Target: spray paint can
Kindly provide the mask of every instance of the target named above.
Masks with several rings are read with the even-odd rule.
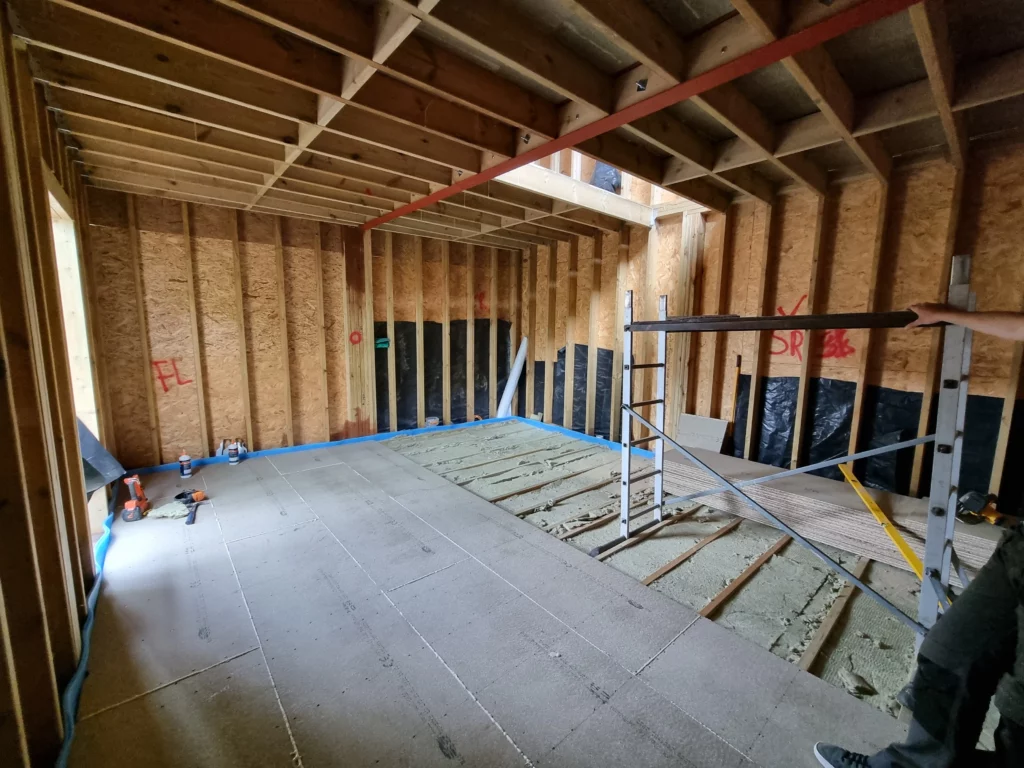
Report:
[[[237,465],[239,462],[239,445],[237,440],[236,440],[229,443],[227,447],[227,452],[229,460],[229,465]]]
[[[191,456],[182,448],[182,453],[179,457],[179,467],[180,477],[184,478],[188,478],[192,476],[192,471]]]

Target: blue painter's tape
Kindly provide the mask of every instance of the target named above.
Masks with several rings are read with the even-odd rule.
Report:
[[[507,417],[493,418],[470,422],[419,428],[397,432],[385,432],[341,440],[248,452],[242,460],[264,456],[269,456],[365,442],[375,442],[422,434],[462,429],[514,420],[527,421],[518,417],[511,416]],[[178,469],[178,463],[174,462],[148,467],[130,469],[127,474],[145,474]],[[228,456],[215,456],[206,458],[192,458],[192,466],[197,467],[228,462]]]
[[[69,758],[75,731],[75,726],[82,689],[87,673],[97,603],[101,587],[105,560],[112,538],[112,527],[115,514],[118,486],[115,480],[108,509],[108,516],[103,524],[104,532],[94,546],[94,555],[96,566],[95,580],[87,600],[87,616],[82,628],[81,637],[81,653],[79,662],[74,674],[62,694],[61,703],[64,726],[64,740],[56,764],[57,768],[66,768]]]

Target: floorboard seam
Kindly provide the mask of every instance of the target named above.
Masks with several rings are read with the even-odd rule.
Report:
[[[248,649],[216,662],[202,669],[196,670],[180,677],[134,695],[121,701],[106,706],[100,709],[78,718],[75,722],[80,723],[97,716],[165,689],[190,678],[204,673],[224,664],[238,659],[259,649],[257,645]]]
[[[380,593],[400,616],[451,675],[518,753],[530,768],[534,768],[534,764],[509,734],[466,685],[451,666],[447,663],[428,641],[396,605],[385,590],[376,582],[362,564],[333,532],[330,527],[325,525],[328,532],[349,557],[364,574],[378,589]],[[292,486],[295,492],[312,511],[312,507],[306,502],[301,493]],[[366,480],[358,471],[349,467],[355,473]],[[473,556],[463,549],[469,557]],[[290,480],[285,480],[291,486]]]
[[[606,652],[556,615],[540,604],[530,596],[488,566],[480,560],[474,555],[431,524],[429,522],[418,515],[399,500],[385,491],[382,491],[393,501],[426,525],[435,530],[438,534],[463,551],[481,566],[503,581],[539,608],[547,613],[558,622],[565,626],[584,641],[590,645],[607,658],[613,663],[617,665],[629,674],[634,679],[640,680],[647,687],[659,695],[664,696],[664,694],[662,694],[652,687],[637,674],[635,674],[627,668],[623,666]],[[741,756],[746,758],[746,754],[736,746],[724,738],[710,727],[705,724],[692,714],[684,709],[667,697],[665,697],[666,701],[669,701],[673,706],[714,737]],[[684,632],[700,617],[698,616],[686,626],[683,631]],[[356,470],[350,466],[349,468],[358,475],[365,478]],[[419,634],[415,628],[410,622],[410,626]],[[453,676],[456,673],[452,672]],[[339,539],[339,544],[341,544]],[[388,598],[390,603],[390,598]]]
[[[646,662],[638,668],[634,674],[638,675],[658,658],[677,640],[691,627],[701,619],[699,615],[693,618],[685,627]]]
[[[399,585],[382,591],[391,592],[417,582],[453,567],[467,561],[469,558],[467,557],[440,568]]]
[[[233,574],[248,615],[268,677],[270,681],[272,690],[283,720],[285,729],[291,745],[292,753],[292,763],[295,768],[303,768],[302,758],[279,693],[256,627],[244,590],[238,577],[236,568],[228,544],[224,539],[223,530],[215,510],[215,517]]]

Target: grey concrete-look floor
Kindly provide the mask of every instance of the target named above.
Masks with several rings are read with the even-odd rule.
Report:
[[[867,750],[901,736],[898,722],[696,614],[692,610],[397,454],[384,443],[370,442],[250,459],[237,467],[207,466],[188,482],[168,473],[144,477],[151,498],[168,497],[184,487],[205,488],[211,497],[192,527],[177,519],[115,524],[72,758],[73,766],[447,766],[813,766],[809,747],[820,738]]]

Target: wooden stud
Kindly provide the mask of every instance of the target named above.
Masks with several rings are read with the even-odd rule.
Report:
[[[557,350],[555,344],[557,273],[557,243],[553,242],[549,245],[548,259],[547,308],[547,319],[546,340],[547,358],[545,362],[544,413],[544,422],[553,424],[553,398],[555,386],[555,369],[557,358]]]
[[[575,387],[575,341],[576,309],[578,286],[579,236],[571,238],[569,245],[569,255],[567,281],[567,293],[565,303],[565,364],[563,410],[562,425],[567,429],[574,429],[573,418]]]
[[[21,447],[22,433],[40,428],[44,400],[37,391],[42,375],[35,367],[42,350],[29,347],[38,336],[29,330],[36,313],[33,306],[34,293],[24,282],[30,280],[32,251],[30,243],[29,200],[24,196],[17,121],[16,83],[14,79],[11,31],[5,14],[0,16],[0,146],[4,177],[0,190],[0,233],[5,257],[0,261],[0,350],[7,375],[0,377],[0,442],[5,452],[0,463],[0,483],[5,495],[4,532],[0,539],[0,587],[3,612],[0,616],[0,631],[10,645],[0,662],[6,674],[3,685],[18,693],[9,726],[0,729],[4,743],[17,742],[15,749],[33,765],[53,764],[58,754],[63,733],[56,678],[39,565],[36,556],[32,516],[47,513],[31,500],[36,497],[36,482],[29,486],[27,474],[32,468]],[[31,408],[19,407],[19,402],[28,402]],[[44,471],[44,486],[50,476]]]
[[[206,392],[204,382],[202,350],[203,345],[199,335],[196,302],[194,269],[189,217],[188,203],[182,201],[181,206],[183,243],[185,248],[186,278],[190,327],[192,341],[198,405],[198,423],[202,445],[202,457],[210,457],[210,439],[206,408]]]
[[[599,321],[602,277],[603,251],[606,240],[605,233],[600,233],[594,238],[593,255],[591,270],[591,286],[588,337],[587,377],[585,394],[586,400],[585,433],[594,436],[596,427],[597,373],[599,341]]]
[[[498,256],[496,248],[489,248],[490,261],[489,302],[490,315],[489,320],[489,413],[492,418],[497,415],[498,397],[498,370],[497,361],[498,327]]]
[[[602,527],[613,520],[618,518],[620,514],[619,509],[599,517],[588,523],[579,527],[564,531],[556,537],[560,540],[566,540],[582,533]],[[632,511],[641,509],[643,505],[638,505],[630,510]]]
[[[416,237],[414,241],[414,261],[413,265],[414,277],[415,326],[416,364],[417,426],[421,428],[425,426],[426,411],[425,398],[425,358],[423,316],[423,243],[422,238]]]
[[[804,450],[804,446],[806,429],[805,425],[809,392],[810,367],[813,342],[817,334],[811,330],[805,330],[800,349],[800,369],[793,432],[792,449],[790,461],[791,468],[798,468]],[[816,314],[818,305],[818,288],[821,281],[819,274],[820,254],[824,230],[825,196],[817,197],[811,260],[809,267],[807,298],[805,303],[807,314]]]
[[[943,265],[941,285],[941,294],[938,298],[939,302],[945,302],[948,297],[948,289],[956,240],[960,217],[967,162],[966,157],[963,166],[954,171],[953,191],[943,250]],[[928,365],[924,383],[924,388],[918,428],[918,436],[927,435],[930,422],[932,407],[936,394],[941,361],[941,351],[945,332],[941,331],[932,332]],[[915,447],[908,495],[915,497],[919,495],[925,449],[924,445]]]
[[[372,252],[371,233],[367,231],[362,233],[361,243],[362,247],[363,285],[363,294],[362,301],[363,311],[362,318],[364,339],[360,346],[362,350],[363,379],[362,384],[364,396],[368,411],[369,433],[376,434],[378,430],[377,417],[375,359],[375,325],[374,327]]]
[[[755,453],[760,424],[760,408],[761,404],[760,383],[763,365],[763,352],[767,339],[771,337],[769,332],[755,332],[751,365],[751,379],[743,457],[748,460],[756,460]],[[767,281],[771,257],[770,247],[773,218],[773,207],[767,204],[760,207],[764,217],[764,234],[760,245],[761,262],[765,267],[759,272],[755,295],[755,306],[760,315],[771,314],[765,303]]]
[[[608,559],[624,549],[629,548],[651,537],[663,529],[679,522],[691,516],[700,505],[695,506],[682,512],[670,515],[658,523],[640,533],[636,534],[605,551],[597,555],[596,559],[602,561]]]
[[[536,326],[537,304],[537,271],[539,259],[539,253],[537,245],[531,245],[527,254],[526,287],[527,294],[526,303],[526,311],[525,334],[527,338],[526,373],[526,402],[525,413],[528,418],[532,418],[536,412],[535,386],[536,351],[539,331]]]
[[[711,618],[732,596],[741,587],[769,560],[783,549],[792,539],[788,536],[783,536],[771,547],[751,564],[738,576],[722,590],[700,611],[700,615],[705,618]]]
[[[615,295],[615,310],[613,330],[613,351],[610,414],[610,440],[620,440],[623,352],[622,344],[623,340],[625,290],[628,276],[628,267],[631,232],[629,226],[623,225],[619,234]]]
[[[741,523],[742,519],[738,518],[723,526],[713,533],[700,540],[686,551],[645,578],[642,583],[647,586],[678,567],[709,544],[733,530]]]
[[[670,306],[670,314],[688,316],[694,314],[694,304],[697,291],[697,281],[703,254],[704,220],[702,215],[695,213],[683,215],[679,248],[679,261],[675,285],[674,306]],[[668,339],[669,349],[666,393],[668,400],[666,407],[666,424],[671,433],[676,430],[680,415],[688,410],[691,393],[691,361],[696,348],[691,334],[671,334]]]
[[[441,241],[441,264],[443,288],[441,297],[442,319],[442,416],[444,424],[451,424],[451,350],[450,315],[450,245],[448,241]],[[389,328],[389,337],[393,332]],[[389,303],[391,296],[389,291]]]
[[[522,265],[523,255],[522,251],[511,251],[510,256],[510,267],[511,271],[510,288],[510,309],[511,317],[510,340],[510,374],[522,339],[521,308],[520,294],[521,296]],[[513,393],[511,408],[512,415],[518,415],[519,387],[517,386]]]
[[[617,472],[613,477],[595,482],[574,490],[568,491],[545,501],[543,504],[519,511],[514,514],[521,517],[550,508],[563,502],[583,494],[598,490],[614,483],[618,484],[620,475]],[[643,473],[638,472],[637,476]]]
[[[279,302],[279,314],[283,361],[284,379],[284,398],[285,432],[286,441],[288,446],[294,446],[293,412],[292,403],[290,367],[290,345],[288,341],[287,313],[284,261],[281,226],[281,216],[274,216],[274,240]]]
[[[389,429],[392,433],[397,431],[397,395],[394,306],[393,250],[392,232],[384,232],[384,239],[386,314],[387,334],[389,342],[387,353],[388,391],[389,415]],[[420,341],[417,334],[417,343]]]
[[[254,450],[251,401],[245,321],[238,219],[242,214],[237,211],[232,214],[231,234],[233,257],[233,274],[239,346],[239,388],[242,399],[246,433],[246,445],[249,450]],[[233,439],[234,435],[227,438]]]
[[[321,372],[320,379],[321,399],[324,422],[322,436],[324,442],[330,441],[330,403],[328,381],[328,370],[326,344],[326,334],[323,283],[322,241],[321,224],[317,223],[314,232],[314,268],[317,284],[316,305],[316,316],[318,339],[318,347],[319,363]]]
[[[475,418],[475,252],[475,246],[467,244],[466,291],[466,415],[466,422],[472,422]]]
[[[1006,385],[994,458],[989,483],[989,493],[998,496],[1003,477],[1007,450],[1012,425],[1012,421],[1019,391],[1022,363],[1024,359],[1024,342],[1015,342],[1010,365],[1009,376]]]
[[[145,307],[139,236],[136,215],[136,197],[129,194],[126,199],[129,233],[129,245],[130,259],[132,266],[136,306],[140,331],[140,362],[146,372],[146,391],[149,414],[149,423],[151,427],[151,447],[155,465],[163,463],[160,436],[159,418],[156,405],[147,318]]]
[[[872,259],[867,278],[868,290],[864,312],[876,312],[876,301],[882,252],[885,241],[888,213],[889,185],[881,182],[879,192],[879,205],[876,219],[875,236],[872,248]],[[863,420],[862,414],[867,382],[867,374],[872,336],[872,329],[866,329],[863,333],[861,345],[857,352],[857,376],[851,420],[851,429],[848,450],[851,454],[857,452]]]
[[[661,232],[657,226],[646,231],[646,242],[640,255],[644,268],[644,281],[643,288],[638,287],[634,294],[634,319],[641,320],[656,317],[659,302],[658,273]],[[634,336],[634,357],[637,364],[655,362],[657,357],[657,333],[641,333]],[[634,374],[634,399],[654,400],[657,373],[656,369],[643,369]],[[655,406],[651,405],[639,409],[652,424],[655,419]],[[634,422],[639,437],[653,435],[647,428]]]
[[[710,265],[710,271],[708,277],[711,288],[712,305],[707,308],[707,314],[716,315],[725,313],[728,302],[731,274],[731,260],[729,256],[731,245],[731,236],[730,227],[733,210],[730,206],[722,216],[720,222],[715,222],[708,235],[706,228],[706,238],[711,236],[713,244],[712,248],[719,256]],[[723,367],[724,333],[711,333],[708,340],[707,357],[709,369],[705,378],[707,385],[707,394],[699,400],[698,415],[712,417],[717,413],[719,418],[723,418],[721,403],[721,384],[720,371]],[[735,422],[736,414],[732,412],[730,419]]]
[[[557,478],[540,482],[525,488],[499,495],[495,497],[490,497],[485,500],[491,503],[495,503],[506,500],[515,496],[526,494],[543,488],[549,485],[567,480],[582,474],[597,469],[601,467],[589,467],[583,469],[577,470]]]
[[[811,670],[834,629],[842,617],[847,605],[857,589],[852,583],[846,583],[833,603],[824,619],[815,632],[810,642],[802,654],[799,663],[800,669],[807,672]],[[852,570],[853,575],[859,579],[863,579],[867,568],[871,561],[866,558],[860,557]]]

